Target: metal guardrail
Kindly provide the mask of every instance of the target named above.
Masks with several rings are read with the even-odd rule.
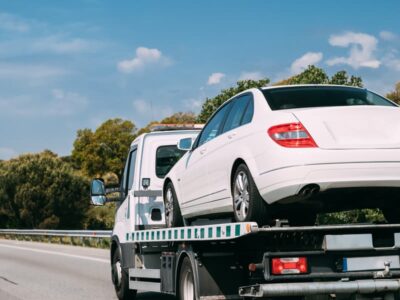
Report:
[[[107,238],[111,237],[112,231],[110,230],[39,230],[33,229],[35,230],[13,229],[0,229],[0,235],[9,235],[42,236],[48,236],[69,237],[73,237],[96,238]]]

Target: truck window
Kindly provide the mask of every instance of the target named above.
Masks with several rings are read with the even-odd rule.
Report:
[[[133,183],[134,179],[135,168],[136,162],[136,153],[137,153],[136,149],[132,151],[131,154],[129,166],[128,177],[128,190],[131,190],[132,188]]]
[[[167,146],[161,146],[157,149],[156,154],[156,173],[157,177],[162,178],[166,177],[165,176],[175,164],[184,154],[187,151],[179,150],[176,145],[169,145]]]
[[[121,178],[121,201],[122,201],[126,198],[128,190],[130,190],[132,187],[134,176],[135,162],[136,164],[136,157],[137,149],[133,149],[130,153],[125,164],[122,180]]]

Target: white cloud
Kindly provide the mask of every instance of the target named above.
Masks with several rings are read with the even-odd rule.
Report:
[[[264,76],[261,72],[255,71],[251,72],[242,72],[238,79],[239,80],[260,80],[265,78],[267,76]]]
[[[29,31],[30,27],[28,23],[21,19],[16,16],[10,14],[4,13],[0,13],[0,29],[8,31],[16,32],[20,32],[21,33]]]
[[[220,83],[222,79],[226,76],[224,73],[216,72],[217,73],[212,73],[209,77],[207,83],[209,85],[215,85]]]
[[[355,69],[362,67],[372,68],[376,69],[380,66],[381,62],[374,57],[374,52],[376,51],[378,40],[374,36],[363,33],[346,32],[346,33],[339,35],[332,35],[329,40],[329,43],[333,46],[342,47],[346,48],[350,47],[349,56],[347,57],[337,57],[330,59],[326,62],[329,66],[338,65],[349,65]]]
[[[142,70],[146,67],[152,65],[164,65],[164,66],[169,64],[169,59],[164,56],[160,50],[156,49],[152,49],[144,47],[138,47],[136,50],[136,55],[133,59],[123,60],[118,62],[117,66],[119,71],[125,73],[130,73]]]
[[[397,39],[397,35],[389,31],[381,31],[379,34],[380,38],[383,40],[388,41],[392,41]]]
[[[52,96],[52,100],[48,104],[48,108],[44,110],[47,114],[54,115],[72,115],[78,112],[82,111],[86,108],[88,104],[88,100],[86,97],[74,92],[66,91],[59,89],[53,89],[51,92]]]
[[[0,147],[0,160],[7,160],[16,156],[17,156],[17,152],[13,149],[8,147]]]
[[[310,65],[314,65],[318,63],[322,60],[323,56],[324,55],[320,52],[308,52],[293,62],[290,69],[292,74],[296,74],[300,73]]]

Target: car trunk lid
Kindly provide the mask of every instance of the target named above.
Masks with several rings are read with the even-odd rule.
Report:
[[[379,149],[400,148],[400,109],[396,107],[372,106],[347,106],[345,107],[329,107],[293,110],[292,112],[297,119],[302,123],[311,135],[320,149]]]

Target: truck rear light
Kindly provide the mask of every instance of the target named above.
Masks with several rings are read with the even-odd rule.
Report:
[[[306,257],[292,257],[290,258],[272,258],[272,274],[274,275],[295,274],[303,274],[308,272],[307,260]]]
[[[278,144],[284,147],[293,148],[313,148],[318,147],[314,140],[304,126],[299,122],[297,123],[293,123],[283,124],[271,127],[268,131],[269,136]]]

